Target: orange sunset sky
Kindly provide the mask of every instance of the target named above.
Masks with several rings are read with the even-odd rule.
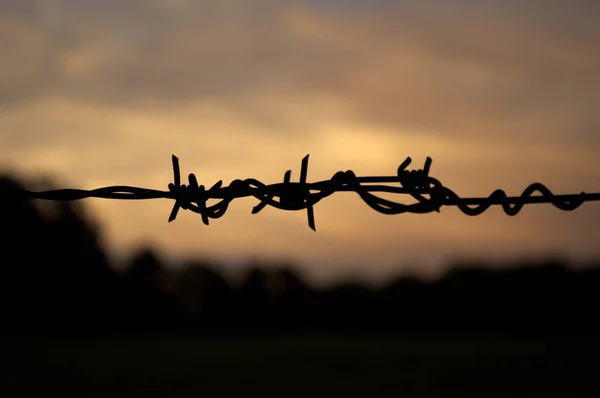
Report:
[[[310,153],[309,181],[329,179],[336,171],[351,169],[359,175],[393,175],[401,161],[411,155],[414,167],[422,167],[427,155],[433,158],[431,174],[461,196],[487,196],[498,187],[518,196],[529,183],[542,182],[557,194],[600,191],[600,1],[485,0],[341,1],[149,0],[0,0],[0,168],[28,175],[39,173],[52,176],[60,187],[94,188],[109,185],[131,185],[164,190],[172,179],[171,154],[179,156],[184,177],[192,171],[205,186],[251,176],[265,183],[280,182],[288,168],[297,181],[302,157]],[[307,227],[305,212],[288,212],[267,208],[257,215],[249,213],[257,202],[254,198],[235,200],[225,215],[206,228],[198,215],[182,211],[174,223],[166,223],[173,202],[166,200],[133,202],[93,199],[84,203],[101,225],[107,246],[117,254],[142,244],[154,244],[167,257],[199,255],[234,261],[251,257],[293,260],[316,278],[356,272],[375,277],[405,270],[411,264],[421,264],[416,272],[435,273],[447,259],[469,256],[496,258],[556,253],[579,258],[598,255],[600,204],[590,203],[573,212],[563,212],[549,205],[529,205],[516,217],[508,217],[498,207],[471,218],[452,208],[443,208],[441,214],[387,216],[374,212],[354,193],[337,193],[315,206],[317,233]]]

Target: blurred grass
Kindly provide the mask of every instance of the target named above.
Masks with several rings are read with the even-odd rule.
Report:
[[[3,338],[0,343],[2,366],[0,381],[0,396],[11,396],[28,394],[99,397],[117,396],[172,397],[228,396],[238,395],[265,396],[394,396],[435,397],[439,396],[508,397],[520,396],[557,397],[600,396],[596,380],[600,350],[600,344],[597,340],[473,339],[449,340],[417,339],[308,337],[286,338],[233,338],[173,336],[138,338]]]

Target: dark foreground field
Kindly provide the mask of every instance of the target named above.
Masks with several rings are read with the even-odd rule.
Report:
[[[275,396],[437,397],[442,396],[465,397],[512,397],[516,396],[559,397],[600,396],[600,341],[587,339],[510,339],[468,339],[454,340],[367,338],[216,338],[182,337],[114,338],[47,338],[43,339],[3,338],[0,345],[2,362],[0,377],[0,396],[20,396],[33,393],[39,396],[75,396],[86,397],[135,396],[158,397]]]

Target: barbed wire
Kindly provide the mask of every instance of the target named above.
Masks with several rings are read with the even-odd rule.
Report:
[[[26,190],[14,192],[13,198],[20,200],[35,200],[71,201],[89,198],[99,198],[125,200],[170,199],[175,201],[168,222],[174,221],[180,209],[192,211],[200,215],[204,224],[209,226],[209,219],[217,219],[224,215],[230,203],[237,198],[254,197],[261,202],[252,209],[252,214],[257,214],[267,206],[290,211],[307,210],[308,226],[315,231],[314,205],[336,192],[349,191],[357,193],[366,204],[380,213],[389,215],[407,213],[423,214],[440,211],[443,206],[455,206],[468,216],[480,215],[493,205],[500,205],[508,216],[516,216],[526,204],[549,203],[563,211],[573,211],[587,201],[600,201],[600,193],[584,193],[555,196],[547,187],[540,183],[530,184],[519,197],[510,197],[500,188],[486,198],[462,198],[435,178],[429,175],[432,159],[428,156],[422,169],[407,170],[412,161],[409,156],[398,168],[395,176],[358,177],[352,170],[336,172],[330,180],[311,183],[307,182],[309,154],[302,159],[299,182],[291,182],[291,170],[286,171],[282,183],[267,185],[254,178],[232,180],[229,186],[222,186],[221,179],[209,189],[199,184],[195,174],[189,174],[187,185],[181,183],[179,159],[172,154],[174,181],[168,185],[168,191],[125,186],[112,186],[89,190],[77,189],[61,189],[38,192]],[[399,203],[376,196],[371,192],[383,192],[409,195],[418,202],[409,204]],[[213,198],[220,201],[208,207],[207,202]],[[393,182],[400,186],[380,185]]]

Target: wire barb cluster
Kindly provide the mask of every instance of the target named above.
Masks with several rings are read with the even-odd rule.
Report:
[[[291,182],[291,170],[286,171],[282,183],[267,185],[253,178],[233,180],[229,186],[223,186],[221,179],[208,189],[198,183],[196,176],[192,172],[188,177],[188,184],[181,184],[179,159],[172,154],[174,181],[168,185],[168,191],[164,191],[126,186],[114,186],[90,190],[66,189],[39,192],[23,191],[17,193],[17,198],[24,200],[39,199],[61,201],[69,201],[87,198],[99,198],[129,200],[139,200],[165,198],[175,200],[168,222],[175,221],[180,209],[192,211],[200,215],[204,224],[209,225],[209,220],[222,217],[234,199],[253,196],[260,202],[251,210],[254,215],[269,206],[282,210],[306,210],[309,227],[315,231],[314,204],[336,192],[347,191],[356,192],[369,207],[383,214],[415,213],[420,214],[439,212],[443,206],[457,206],[465,215],[474,216],[484,213],[491,205],[500,205],[506,214],[513,216],[519,213],[526,204],[549,203],[561,210],[568,211],[575,210],[585,202],[600,200],[600,193],[588,194],[583,192],[572,195],[555,195],[543,184],[535,183],[528,186],[519,197],[508,197],[504,191],[499,189],[486,198],[462,198],[429,174],[433,159],[428,156],[422,169],[407,170],[412,161],[409,156],[398,168],[395,176],[371,177],[357,177],[352,170],[336,172],[330,180],[311,183],[307,182],[309,154],[302,158],[299,182]],[[399,203],[376,196],[371,192],[383,192],[410,195],[417,202],[409,204]],[[217,204],[207,205],[210,199],[218,200]],[[383,185],[386,183],[398,184],[393,186]]]

